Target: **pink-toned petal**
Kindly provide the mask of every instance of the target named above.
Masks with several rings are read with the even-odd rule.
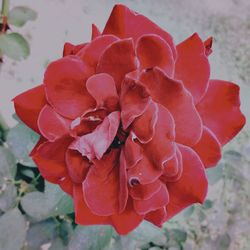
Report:
[[[73,184],[70,177],[68,176],[66,176],[58,180],[58,183],[63,191],[67,193],[71,196],[73,196]]]
[[[93,40],[99,36],[101,35],[101,34],[98,28],[95,24],[92,24],[92,31],[91,40]]]
[[[169,219],[191,204],[199,202],[199,203],[203,203],[205,199],[207,192],[208,184],[205,172],[205,169],[199,157],[191,148],[179,144],[179,149],[182,155],[183,163],[183,172],[181,178],[175,182],[171,182],[167,183],[167,188],[169,192],[170,201],[167,207],[167,215]]]
[[[142,185],[141,184],[135,185],[129,188],[129,193],[131,197],[135,200],[145,200],[150,199],[153,195],[157,193],[161,187],[161,181],[157,179],[157,180],[153,182],[148,184]]]
[[[82,183],[86,176],[88,172],[90,165],[90,164],[87,158],[82,156],[79,152],[74,150],[68,149],[66,152],[65,159],[68,172],[69,175],[73,182],[78,184]]]
[[[199,156],[203,163],[205,167],[211,167],[216,165],[221,158],[221,146],[218,140],[214,134],[211,130],[205,127],[204,127],[202,136],[200,140],[193,148]]]
[[[209,128],[215,135],[221,144],[223,145],[230,141],[242,128],[245,124],[246,120],[240,109],[239,88],[236,84],[229,82],[218,80],[211,80],[209,83],[209,87],[206,94],[202,100],[196,106],[199,113],[205,126]]]
[[[85,200],[87,205],[94,214],[101,216],[109,216],[119,211],[119,172],[119,151],[111,150],[110,154],[106,154],[101,160],[95,160],[88,173],[86,178],[83,183],[83,192]]]
[[[110,112],[114,111],[118,109],[119,102],[119,98],[117,94],[115,82],[111,76],[105,73],[99,73],[101,74],[96,74],[89,78],[86,83],[87,90],[96,101],[97,105],[97,108],[101,108],[106,107]]]
[[[67,119],[56,113],[54,109],[50,106],[49,105],[45,105],[41,111],[38,118],[38,125],[40,133],[46,138],[50,141],[54,141],[65,135],[69,133],[69,131],[71,120]]]
[[[160,36],[152,34],[148,35],[144,35],[140,37],[137,43],[136,47],[136,51],[138,58],[140,62],[140,68],[141,70],[158,66],[159,67],[165,71],[169,77],[172,77],[174,72],[174,64],[175,64],[172,51],[170,47],[165,40],[160,37]]]
[[[81,49],[77,55],[78,56],[87,64],[87,65],[95,70],[98,62],[101,56],[106,49],[114,42],[119,40],[118,38],[112,35],[105,35],[103,36],[99,36],[97,37],[82,50]]]
[[[121,93],[120,97],[121,113],[121,118],[123,129],[127,129],[131,124],[135,118],[143,114],[147,108],[150,103],[151,98],[150,97],[144,86],[143,86],[139,83],[135,82],[134,80],[126,77],[122,85]]]
[[[110,113],[104,120],[93,132],[82,136],[75,140],[70,146],[70,148],[79,151],[82,155],[87,157],[90,161],[96,158],[100,160],[109,147],[113,141],[117,133],[118,128],[120,123],[120,113],[117,111]]]
[[[210,75],[210,67],[208,59],[205,50],[203,42],[199,36],[196,33],[178,45],[177,46],[177,51],[178,55],[177,60],[175,66],[175,79],[182,80],[185,86],[191,93],[196,104],[204,95],[207,89]]]
[[[205,52],[206,56],[208,56],[213,52],[212,47],[213,41],[213,37],[209,37],[206,41],[204,41]]]
[[[115,229],[120,235],[124,235],[130,232],[136,228],[142,221],[144,217],[143,215],[140,215],[135,212],[133,207],[133,203],[131,199],[129,199],[127,204],[126,208],[123,213],[119,214],[115,214],[111,216],[112,225],[113,225]]]
[[[142,143],[148,143],[153,137],[155,133],[155,129],[158,118],[158,105],[152,101],[151,101],[145,112],[142,115],[135,119],[133,123],[131,128],[137,139]]]
[[[46,93],[48,101],[51,105],[56,111],[58,113],[68,118],[73,119],[94,108],[95,106],[95,101],[87,91],[85,84],[86,79],[91,75],[91,69],[82,62],[79,57],[75,56],[68,56],[51,63],[48,67],[45,74],[44,79]]]
[[[146,214],[145,219],[146,220],[147,220],[155,225],[159,227],[161,227],[163,223],[167,220],[167,214],[166,207],[161,207],[163,208],[160,208],[154,211],[152,211]]]
[[[109,217],[104,216],[100,216],[96,215],[89,209],[84,200],[82,188],[82,185],[74,185],[73,188],[74,207],[75,215],[75,221],[77,224],[84,225],[91,225],[104,224],[108,224],[111,222],[110,221]]]
[[[100,58],[100,59],[97,66],[97,73],[107,73],[111,75],[114,79],[118,92],[120,91],[121,84],[126,74],[130,72],[135,70],[137,67],[137,63],[134,49],[134,45],[132,39],[122,39],[124,40],[119,40],[113,43],[105,50]]]
[[[78,44],[80,45],[74,45],[68,42],[67,41],[64,45],[63,53],[63,57],[70,55],[75,55],[89,43]]]
[[[46,179],[50,177],[57,179],[61,179],[67,175],[67,170],[65,160],[65,155],[68,147],[72,141],[72,138],[68,137],[63,137],[53,142],[46,142],[40,145],[36,151],[32,156],[32,158],[38,167],[39,170],[42,176]]]
[[[182,144],[191,146],[196,144],[199,140],[201,136],[202,132],[202,124],[201,119],[194,105],[192,96],[190,94],[184,87],[182,83],[169,78],[163,71],[158,68],[153,68],[152,70],[148,70],[143,72],[140,79],[143,84],[148,90],[154,101],[160,103],[168,109],[174,118],[175,127],[176,135],[176,141]]]
[[[135,42],[144,34],[155,34],[160,36],[167,42],[170,47],[175,59],[176,55],[176,50],[171,35],[162,29],[146,17],[131,10],[125,6],[121,4],[115,5],[109,18],[104,29],[103,34],[113,34],[121,38],[127,38],[132,37]]]
[[[167,205],[169,201],[169,196],[167,188],[165,184],[161,183],[161,186],[157,193],[156,193],[150,198],[146,200],[134,200],[133,202],[135,211],[139,214],[146,214],[150,212],[158,209],[163,207]]]
[[[27,91],[15,97],[13,100],[16,113],[18,116],[25,124],[38,133],[39,133],[37,122],[38,117],[41,110],[46,104],[47,102],[45,96],[44,85],[40,85]]]

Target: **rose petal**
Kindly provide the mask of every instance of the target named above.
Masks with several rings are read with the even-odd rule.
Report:
[[[193,148],[199,156],[203,163],[205,167],[211,167],[216,165],[221,158],[221,146],[218,140],[214,134],[211,130],[205,127],[204,127],[202,136],[200,140]]]
[[[179,144],[179,149],[182,155],[183,163],[183,172],[181,177],[178,181],[170,183],[171,182],[167,183],[167,188],[169,192],[170,201],[167,207],[167,215],[169,219],[175,215],[188,206],[196,202],[203,203],[205,199],[207,192],[208,184],[206,176],[204,167],[199,157],[191,148]]]
[[[209,83],[209,87],[206,94],[200,102],[196,106],[205,126],[209,128],[215,135],[221,144],[222,145],[226,144],[229,141],[241,130],[244,125],[246,120],[244,116],[240,110],[239,87],[233,83],[224,81],[216,80],[211,80]]]
[[[164,106],[170,111],[174,118],[175,123],[176,139],[177,142],[183,144],[191,146],[196,144],[200,138],[202,133],[202,124],[201,119],[194,105],[192,97],[188,91],[184,87],[182,83],[169,78],[163,71],[158,68],[152,68],[154,69],[143,72],[140,79],[143,84],[148,90],[154,101],[158,102]]]
[[[74,185],[73,188],[74,207],[75,215],[75,221],[77,224],[86,225],[108,224],[110,223],[110,221],[109,217],[104,216],[100,216],[93,214],[93,212],[89,209],[84,200],[82,188],[82,185]]]
[[[138,58],[140,62],[140,69],[144,69],[151,68],[157,66],[164,70],[170,78],[171,77],[173,76],[174,68],[174,61],[173,54],[171,49],[165,40],[163,40],[160,36],[152,34],[148,35],[144,35],[140,37],[137,43],[136,47],[136,51]]]
[[[150,222],[159,227],[161,227],[163,223],[167,220],[167,212],[165,207],[163,207],[154,211],[152,211],[146,214],[145,219],[146,220],[150,221]]]
[[[191,93],[196,104],[204,95],[207,89],[210,75],[210,68],[208,60],[205,51],[204,45],[198,34],[195,33],[190,37],[178,45],[177,46],[177,51],[178,55],[177,60],[175,66],[175,79],[182,80],[185,86]]]
[[[68,56],[54,62],[49,65],[47,69],[44,77],[44,81],[46,89],[46,93],[48,101],[51,105],[56,111],[58,113],[70,119],[74,119],[79,116],[95,107],[95,101],[88,93],[85,86],[85,80],[89,77],[90,73],[90,69],[76,56]]]
[[[160,36],[167,42],[170,47],[175,59],[176,55],[176,50],[174,45],[173,40],[169,33],[168,33],[151,21],[148,18],[133,11],[121,4],[115,5],[109,18],[104,29],[103,34],[113,34],[121,38],[127,38],[132,37],[135,42],[144,34],[155,34]]]
[[[119,151],[113,149],[109,154],[105,155],[101,160],[95,160],[88,173],[86,178],[83,183],[83,192],[85,200],[87,205],[94,214],[102,216],[109,216],[119,211]]]
[[[74,45],[68,42],[67,41],[64,45],[63,53],[63,57],[70,55],[75,55],[88,44],[86,43],[81,44],[77,45]]]
[[[40,85],[27,91],[17,96],[13,99],[16,113],[18,116],[25,124],[38,133],[39,133],[37,122],[38,117],[41,110],[46,104],[47,102],[45,96],[44,85]]]
[[[134,200],[133,202],[135,211],[139,214],[146,214],[150,212],[165,206],[168,204],[169,200],[169,196],[167,188],[165,184],[161,183],[161,186],[158,192],[156,193],[150,198],[146,200]]]
[[[71,196],[73,196],[73,184],[70,177],[68,176],[66,176],[64,177],[59,180],[58,179],[58,183],[63,191],[67,193]]]
[[[77,54],[83,61],[85,63],[90,67],[94,69],[96,69],[97,64],[101,56],[105,50],[107,48],[114,42],[119,40],[118,38],[112,35],[105,35],[103,36],[99,36],[96,38],[90,43],[82,50]]]
[[[206,56],[208,56],[213,52],[212,47],[213,41],[213,37],[209,37],[204,43],[205,51]]]
[[[87,157],[90,161],[96,158],[100,160],[109,147],[113,141],[116,135],[119,126],[120,120],[120,114],[117,110],[116,112],[113,112],[107,116],[101,124],[91,133],[82,136],[77,139],[70,145],[70,149],[73,149],[79,151],[82,155]]]
[[[95,24],[92,24],[92,31],[91,40],[93,40],[99,36],[101,35],[101,34],[98,28]]]
[[[72,141],[72,138],[68,137],[63,137],[53,142],[46,142],[40,145],[36,151],[32,156],[32,158],[38,167],[41,174],[44,178],[48,180],[49,177],[52,177],[56,179],[60,179],[65,176],[67,175],[67,170],[65,160],[65,154],[68,147]]]
[[[78,184],[82,183],[86,176],[88,172],[90,165],[90,164],[86,157],[82,157],[82,155],[78,152],[74,150],[68,149],[66,152],[65,160],[68,171],[68,173],[73,182]]]
[[[42,135],[50,141],[54,141],[65,135],[69,133],[69,129],[71,121],[71,120],[65,118],[56,113],[52,107],[48,105],[45,105],[41,111],[38,118],[38,126],[40,131]]]
[[[134,45],[132,39],[122,39],[124,40],[120,40],[113,43],[105,50],[100,58],[99,62],[97,66],[97,73],[107,73],[111,75],[114,79],[118,91],[119,93],[121,83],[127,73],[132,71],[136,69],[137,66],[135,53],[134,49]]]
[[[99,73],[101,74],[96,74],[89,78],[86,83],[87,90],[96,101],[97,105],[97,108],[105,107],[112,112],[118,109],[119,102],[119,98],[117,94],[115,82],[111,76],[105,73]]]

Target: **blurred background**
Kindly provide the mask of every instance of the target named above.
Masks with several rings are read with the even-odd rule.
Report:
[[[8,33],[14,33],[6,40],[0,39],[0,115],[1,140],[0,157],[0,250],[32,249],[70,249],[74,250],[89,249],[148,249],[152,250],[165,249],[197,249],[234,250],[249,249],[250,243],[250,126],[248,122],[242,131],[223,151],[223,158],[217,168],[208,171],[210,185],[207,200],[203,206],[196,205],[189,208],[169,222],[160,230],[146,223],[126,237],[120,237],[114,234],[110,228],[96,227],[89,229],[73,225],[72,203],[54,186],[43,182],[34,164],[27,156],[38,137],[19,122],[13,115],[14,111],[11,99],[20,93],[41,83],[44,71],[48,63],[61,57],[64,43],[69,42],[75,44],[89,41],[91,34],[91,24],[94,23],[102,30],[114,4],[121,3],[146,16],[170,33],[177,44],[197,31],[204,41],[209,36],[214,36],[213,53],[209,58],[211,65],[211,78],[228,80],[237,83],[241,88],[242,111],[249,120],[250,113],[250,0],[244,0],[146,0],[129,0],[123,1],[101,0],[10,0],[9,13],[11,22]],[[3,22],[0,26],[3,31]],[[8,145],[8,149],[2,147]],[[99,231],[101,236],[97,236]]]

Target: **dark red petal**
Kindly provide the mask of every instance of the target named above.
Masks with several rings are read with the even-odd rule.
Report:
[[[145,69],[154,67],[158,66],[159,67],[165,71],[169,77],[173,77],[174,67],[174,60],[172,51],[168,44],[160,36],[152,34],[148,35],[144,35],[140,37],[137,43],[136,47],[136,51],[138,58],[140,62],[140,69]]]
[[[91,40],[93,40],[97,37],[101,35],[101,34],[98,28],[95,24],[92,24],[92,31]]]
[[[145,185],[140,185],[142,184],[135,185],[131,187],[130,186],[129,192],[130,196],[135,200],[146,200],[151,198],[154,194],[158,192],[161,187],[161,181],[157,179],[156,181]]]
[[[109,216],[119,211],[119,151],[112,150],[109,154],[107,154],[100,160],[95,160],[93,165],[90,168],[86,178],[83,183],[83,192],[85,200],[87,205],[94,214],[102,216]]]
[[[150,99],[151,99],[145,88],[141,84],[137,83],[132,79],[126,78],[123,83],[122,86],[121,94],[120,98],[121,112],[121,118],[123,129],[127,129],[130,126],[134,119],[144,113],[146,109],[150,103]]]
[[[28,126],[32,129],[39,133],[37,122],[38,117],[41,110],[47,102],[45,96],[44,85],[40,85],[27,91],[17,96],[13,99],[16,113],[21,120]]]
[[[140,142],[143,143],[148,143],[153,137],[155,133],[156,121],[157,123],[158,117],[158,108],[157,104],[152,101],[151,101],[146,110],[142,115],[135,119],[132,125],[132,130],[135,135]]]
[[[87,43],[80,44],[78,45],[74,45],[70,43],[68,43],[68,42],[64,44],[63,55],[63,57],[70,55],[74,55],[78,53],[78,51],[79,51],[84,48],[87,44]]]
[[[168,44],[172,50],[175,59],[176,56],[176,50],[174,45],[173,40],[169,33],[168,33],[151,21],[146,17],[135,12],[131,10],[125,6],[120,4],[115,5],[109,18],[104,29],[103,34],[113,34],[121,38],[127,38],[132,37],[135,42],[144,34],[155,34],[161,36]]]
[[[101,74],[96,74],[89,78],[86,83],[87,90],[96,101],[97,105],[97,108],[101,108],[106,107],[110,112],[114,111],[118,109],[119,102],[119,98],[117,94],[115,82],[111,76],[105,73],[99,73]]]
[[[32,158],[38,167],[41,174],[45,179],[52,177],[57,179],[61,179],[63,177],[67,175],[67,170],[65,161],[65,157],[66,151],[68,147],[72,141],[72,138],[68,137],[64,137],[52,142],[46,142],[40,145],[36,151],[32,156]]]
[[[154,211],[152,211],[146,214],[145,219],[146,220],[150,221],[150,222],[159,227],[161,227],[163,223],[167,220],[167,212],[165,207],[163,207]]]
[[[206,56],[208,56],[213,52],[212,47],[213,41],[213,37],[209,37],[204,43],[205,51]]]
[[[244,125],[246,120],[240,109],[239,88],[236,84],[229,82],[218,80],[211,80],[209,83],[209,87],[206,94],[197,106],[196,106],[205,126],[209,128],[215,135],[221,144],[222,145],[226,144],[229,141],[241,130]]]
[[[70,177],[68,176],[66,176],[64,177],[59,180],[58,179],[58,183],[63,191],[67,193],[71,196],[73,196],[73,184]]]
[[[190,94],[184,87],[182,83],[169,78],[163,71],[158,68],[152,68],[154,69],[143,72],[140,78],[141,82],[145,85],[153,99],[155,101],[162,104],[164,106],[170,111],[174,118],[175,123],[176,139],[177,142],[183,144],[192,146],[197,143],[201,136],[202,130],[202,124],[201,119],[194,105],[192,96]]]
[[[164,164],[163,175],[161,176],[161,180],[163,180],[165,182],[174,182],[180,179],[181,175],[182,175],[183,167],[182,156],[178,147],[176,147],[176,153],[173,158],[168,161]]]
[[[112,224],[116,230],[120,235],[124,235],[128,233],[134,229],[140,224],[144,217],[143,215],[139,215],[135,212],[133,207],[133,203],[131,199],[129,199],[127,205],[127,206],[124,212],[120,214],[115,214],[111,216]]]
[[[110,113],[98,127],[91,133],[82,136],[76,139],[70,146],[70,148],[79,151],[82,155],[87,157],[90,161],[96,158],[101,159],[104,154],[107,150],[113,141],[116,135],[120,122],[120,113],[117,111]]]
[[[166,161],[167,161],[173,157],[175,153],[175,145],[173,141],[175,137],[175,126],[173,118],[167,109],[162,106],[163,105],[158,104],[158,118],[155,127],[155,132],[153,138],[149,142],[145,144],[141,144],[145,154],[154,165],[156,168],[163,169],[163,167]]]
[[[170,201],[167,207],[167,215],[169,219],[182,210],[188,206],[196,202],[203,203],[205,199],[207,192],[208,184],[206,176],[204,167],[199,157],[191,148],[179,144],[179,148],[182,155],[183,163],[183,172],[181,177],[178,181],[170,183],[171,182],[167,183],[167,187],[169,192]]]
[[[99,62],[97,66],[97,73],[107,73],[109,74],[113,77],[117,87],[118,92],[119,92],[121,83],[124,78],[126,74],[136,69],[137,66],[135,53],[134,49],[134,45],[132,39],[122,39],[124,40],[120,40],[113,43],[105,50],[100,58]]]
[[[87,65],[94,69],[96,69],[97,64],[101,56],[107,47],[108,47],[114,42],[120,39],[112,35],[106,35],[104,36],[100,36],[96,38],[90,43],[82,50],[77,54]]]
[[[177,46],[177,51],[178,57],[175,66],[175,79],[182,80],[186,88],[190,91],[193,97],[196,104],[204,95],[207,89],[210,75],[210,68],[208,59],[205,53],[204,43],[196,33],[178,45]]]
[[[40,131],[42,135],[50,141],[54,141],[65,135],[69,133],[69,131],[71,120],[67,119],[56,113],[52,107],[48,105],[45,105],[41,111],[38,118],[38,126]]]
[[[74,207],[75,215],[75,221],[77,224],[86,225],[106,224],[108,224],[111,222],[110,221],[109,217],[103,216],[98,216],[92,213],[93,212],[89,209],[84,200],[82,188],[82,185],[74,185],[73,188]]]
[[[74,150],[68,149],[66,152],[65,158],[66,164],[68,171],[68,173],[70,177],[74,183],[82,183],[86,176],[90,166],[90,164],[86,157],[84,157],[78,152]]]
[[[165,184],[161,183],[161,186],[157,193],[156,193],[150,198],[146,200],[134,200],[134,207],[135,211],[139,214],[146,214],[157,209],[158,209],[167,205],[169,201],[169,196],[167,188]]]
[[[73,119],[94,108],[95,106],[95,100],[91,97],[87,91],[85,86],[85,82],[91,73],[89,67],[84,64],[77,56],[68,56],[51,63],[48,67],[45,74],[44,79],[45,86],[47,98],[52,107],[56,110],[56,112],[68,118]]]
[[[193,148],[199,156],[203,163],[205,167],[211,167],[216,165],[221,158],[221,146],[218,140],[214,134],[211,130],[205,127],[204,127],[202,136],[200,140]]]

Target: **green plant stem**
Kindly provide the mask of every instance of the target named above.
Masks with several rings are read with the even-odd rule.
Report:
[[[0,112],[0,129],[1,127],[4,131],[8,130],[8,126],[3,117]]]
[[[8,16],[9,8],[10,0],[2,0],[2,7],[1,12],[2,16]]]

